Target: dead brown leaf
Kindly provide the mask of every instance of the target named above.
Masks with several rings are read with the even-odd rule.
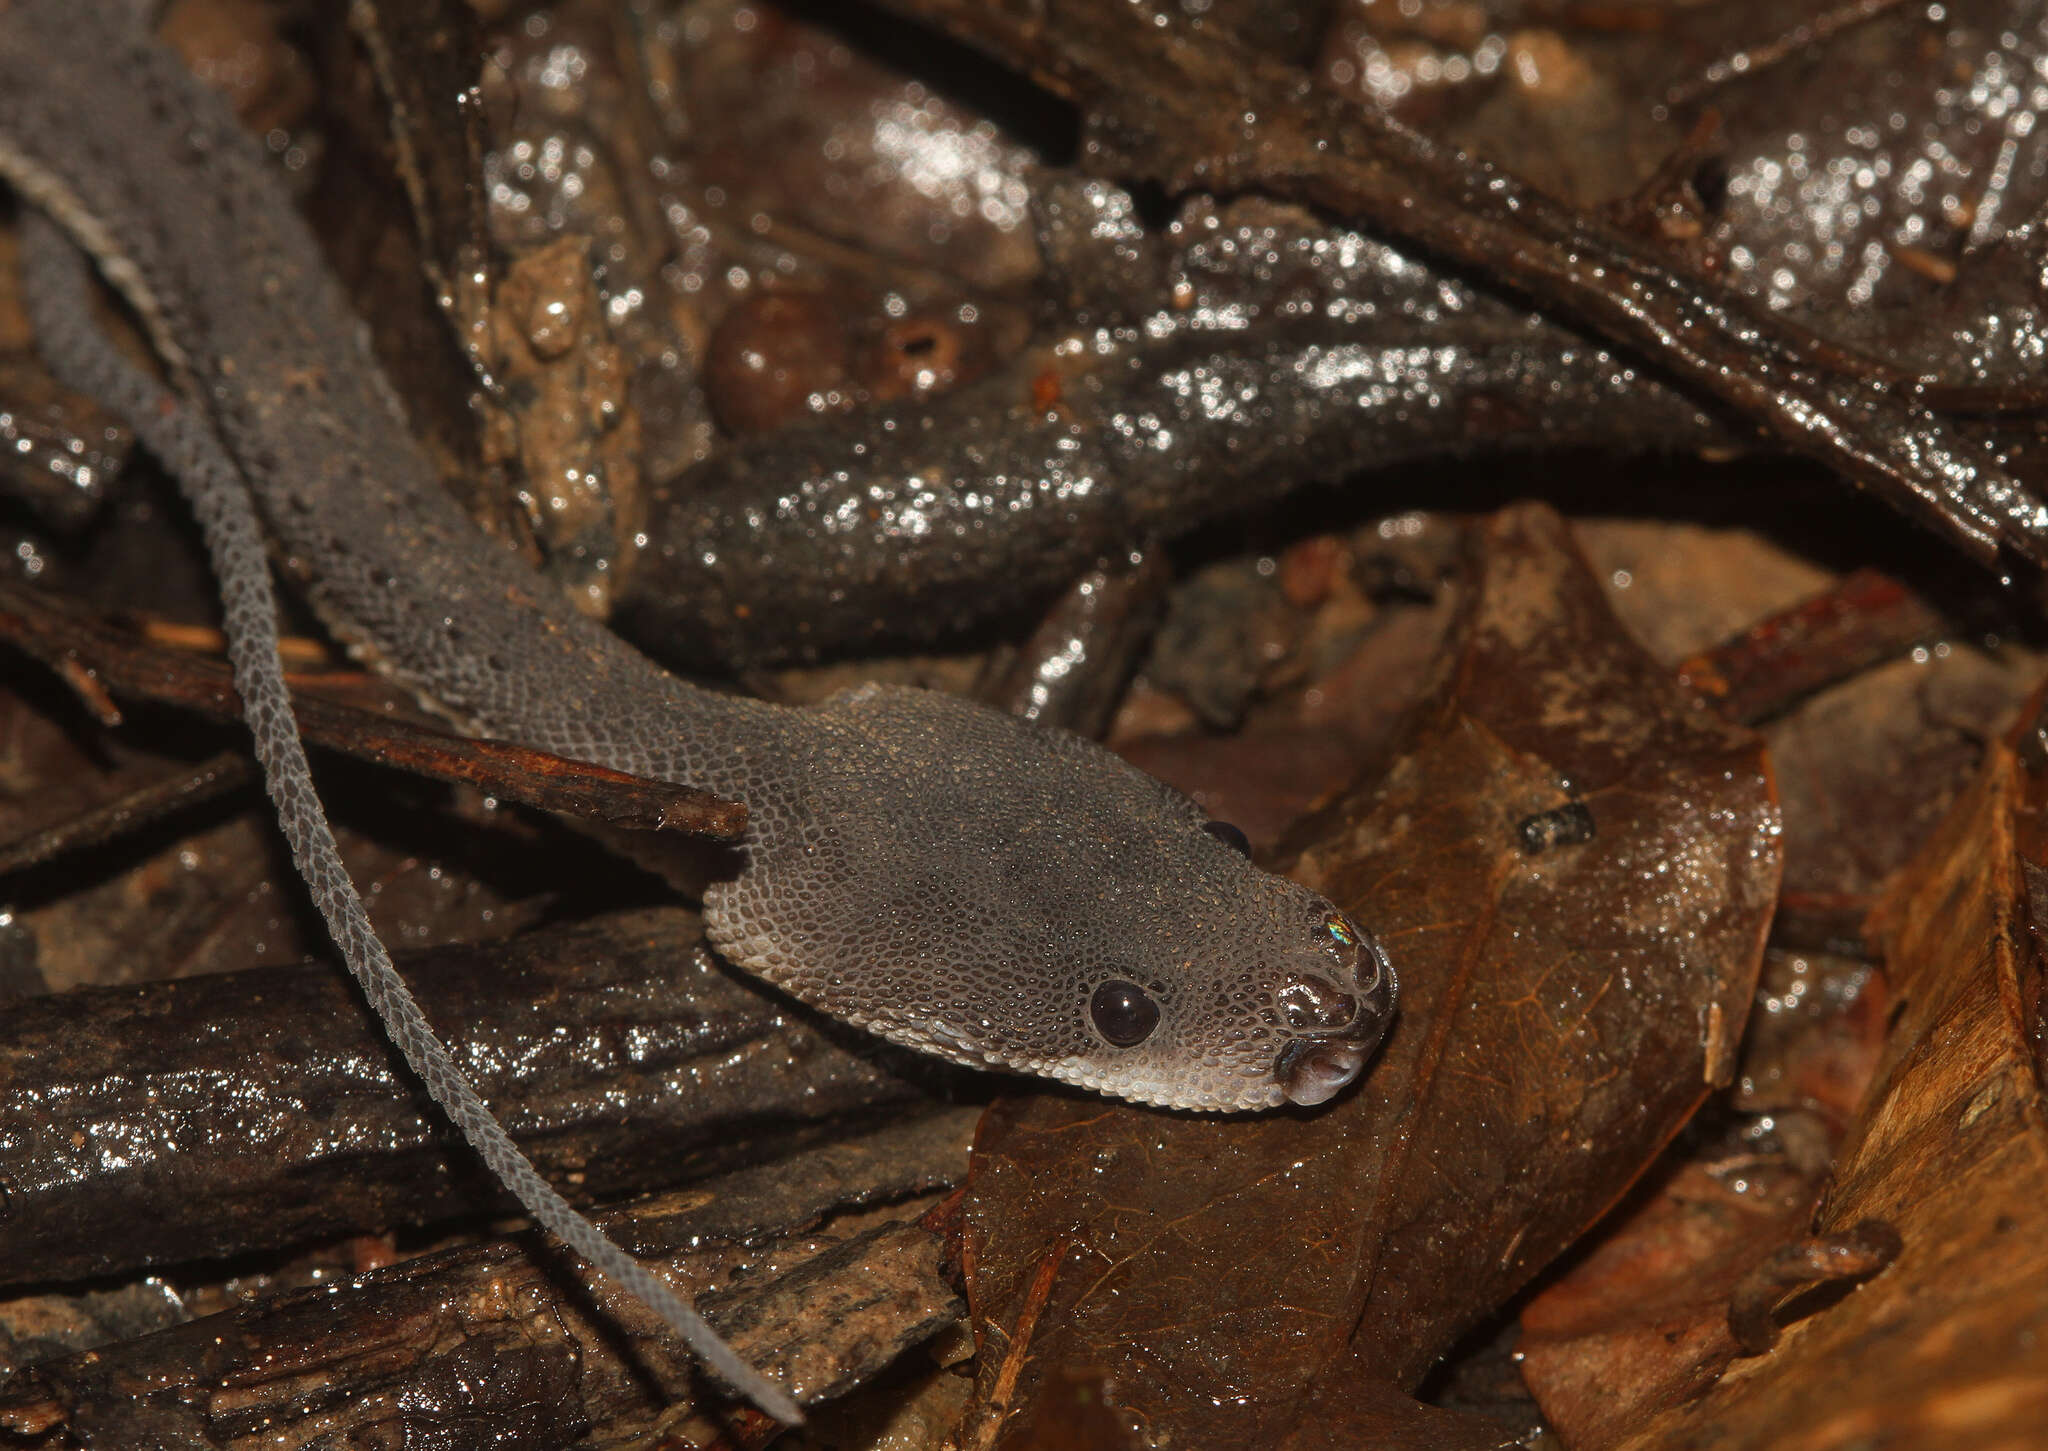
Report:
[[[1385,1058],[1359,1090],[1327,1111],[1249,1119],[1179,1118],[1053,1095],[1007,1100],[984,1119],[967,1204],[967,1267],[985,1377],[967,1443],[1021,1446],[1044,1389],[1094,1379],[1138,1435],[1186,1445],[1358,1444],[1453,1340],[1522,1284],[1618,1196],[1732,1065],[1778,880],[1777,813],[1757,738],[1708,714],[1624,633],[1555,513],[1525,505],[1483,528],[1447,675],[1381,784],[1348,797],[1296,835],[1296,872],[1379,932],[1403,977],[1404,1004]],[[1463,1425],[1439,1445],[1472,1444]]]
[[[1895,1230],[1903,1247],[1896,1264],[1831,1307],[1789,1326],[1774,1352],[1738,1364],[1704,1397],[1656,1417],[1622,1444],[1637,1451],[1756,1447],[2013,1448],[2039,1446],[2048,1415],[2048,1241],[2039,1231],[2048,1192],[2048,1126],[2041,1081],[2041,963],[2034,887],[2048,859],[2041,821],[2048,794],[2037,698],[2018,733],[1990,748],[1976,781],[1896,882],[1872,924],[1903,1007],[1873,1089],[1851,1130],[1814,1228],[1825,1236],[1875,1221]]]
[[[1739,1352],[1728,1314],[1731,1296],[1753,1284],[1776,1251],[1803,1240],[1827,1179],[1835,1151],[1867,1089],[1884,1043],[1889,997],[1874,967],[1846,959],[1775,951],[1767,955],[1758,1006],[1744,1039],[1739,1079],[1708,1112],[1708,1130],[1691,1134],[1577,1253],[1576,1262],[1521,1308],[1516,1353],[1522,1379],[1538,1400],[1545,1420],[1576,1451],[1610,1447],[1659,1411],[1690,1399],[1712,1384]]]

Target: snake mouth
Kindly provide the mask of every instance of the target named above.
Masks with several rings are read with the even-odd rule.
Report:
[[[1399,988],[1390,963],[1374,949],[1376,969],[1358,996],[1340,995],[1351,1010],[1349,1021],[1329,1032],[1298,1032],[1279,1050],[1274,1063],[1274,1075],[1289,1103],[1310,1107],[1324,1104],[1348,1087],[1360,1074],[1384,1040],[1391,1025]]]
[[[1366,1042],[1350,1040],[1298,1040],[1283,1048],[1276,1061],[1276,1076],[1288,1101],[1300,1106],[1317,1106],[1329,1101],[1356,1079],[1379,1041],[1379,1033]]]

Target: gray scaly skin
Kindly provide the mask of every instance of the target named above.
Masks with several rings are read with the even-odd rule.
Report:
[[[750,832],[732,874],[705,895],[706,930],[721,953],[823,1011],[952,1062],[1013,1068],[1164,1106],[1233,1111],[1326,1100],[1358,1074],[1390,1022],[1396,984],[1376,945],[1315,893],[1259,870],[1210,832],[1199,808],[1090,743],[932,692],[868,687],[803,712],[707,693],[669,676],[572,608],[509,553],[483,537],[438,488],[309,233],[226,108],[132,25],[116,0],[0,0],[0,176],[62,224],[142,316],[183,397],[173,401],[93,338],[81,299],[67,293],[54,239],[27,237],[44,268],[35,317],[55,367],[126,414],[173,471],[205,524],[258,747],[303,874],[374,1006],[457,1125],[542,1222],[661,1311],[721,1373],[779,1418],[795,1417],[794,1402],[741,1363],[683,1304],[613,1249],[533,1175],[410,1005],[338,864],[294,735],[274,655],[274,622],[250,501],[323,621],[361,653],[479,731],[633,773],[699,786],[747,803]]]
[[[32,214],[22,222],[22,252],[31,318],[57,370],[132,420],[137,436],[182,481],[220,580],[229,654],[263,775],[299,872],[365,995],[409,1065],[500,1181],[537,1220],[663,1317],[707,1363],[764,1410],[784,1421],[802,1421],[795,1400],[740,1359],[671,1288],[636,1263],[545,1182],[488,1109],[432,1028],[393,965],[340,858],[295,727],[279,655],[275,605],[260,527],[245,482],[199,410],[185,406],[119,355],[90,322],[90,281],[83,257],[48,217]]]

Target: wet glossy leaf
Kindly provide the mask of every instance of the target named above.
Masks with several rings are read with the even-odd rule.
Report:
[[[2048,851],[2039,822],[2048,800],[2048,763],[2041,758],[2039,698],[2012,739],[1992,746],[1977,780],[1898,881],[1874,922],[1902,1005],[1877,1081],[1840,1157],[1814,1228],[1828,1234],[1875,1220],[1895,1230],[1903,1247],[1892,1267],[1837,1302],[1789,1326],[1774,1352],[1737,1366],[1704,1397],[1652,1420],[1621,1445],[1642,1449],[1778,1447],[1788,1426],[1813,1426],[1817,1444],[1933,1447],[2037,1444],[2048,1419],[2048,1240],[2038,1231],[2048,1192],[2048,1132],[2044,1127],[2040,882]]]
[[[1050,1095],[1007,1101],[984,1120],[968,1203],[970,1290],[984,1344],[983,1394],[1026,1408],[1039,1385],[1093,1374],[1148,1437],[1188,1444],[1276,1445],[1311,1420],[1324,1433],[1384,1398],[1346,1389],[1364,1365],[1387,1386],[1409,1388],[1452,1341],[1520,1285],[1612,1202],[1731,1066],[1777,884],[1777,815],[1758,741],[1708,714],[1624,634],[1555,514],[1523,506],[1483,529],[1443,682],[1385,777],[1298,831],[1296,871],[1378,933],[1403,977],[1403,1009],[1382,1063],[1332,1110],[1247,1119],[1179,1118]],[[1548,834],[1531,826],[1569,815],[1581,830]]]
[[[1870,1081],[1884,1040],[1888,999],[1883,980],[1870,964],[1840,958],[1772,952],[1758,990],[1758,1008],[1744,1042],[1739,1079],[1704,1116],[1713,1129],[1688,1135],[1563,1273],[1522,1308],[1515,1350],[1522,1380],[1535,1393],[1545,1420],[1577,1451],[1606,1448],[1660,1410],[1687,1401],[1712,1384],[1739,1352],[1729,1326],[1729,1298],[1776,1250],[1806,1234],[1836,1147]]]

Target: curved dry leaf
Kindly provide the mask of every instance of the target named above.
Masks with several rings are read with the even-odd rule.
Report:
[[[1869,964],[1775,950],[1767,954],[1756,1014],[1744,1039],[1738,1084],[1723,1096],[1724,1129],[1691,1132],[1625,1204],[1574,1250],[1571,1266],[1521,1305],[1516,1353],[1522,1379],[1541,1407],[1544,1420],[1575,1451],[1605,1451],[1664,1408],[1690,1400],[1714,1383],[1740,1351],[1730,1327],[1730,1300],[1776,1252],[1806,1236],[1840,1141],[1866,1092],[1884,1043],[1889,1000],[1884,981]],[[1784,928],[1782,905],[1773,936]]]
[[[1337,1434],[1349,1415],[1384,1417],[1384,1388],[1410,1388],[1444,1348],[1575,1238],[1647,1164],[1729,1066],[1751,995],[1778,879],[1777,812],[1758,739],[1708,713],[1625,634],[1554,512],[1526,505],[1484,527],[1445,679],[1382,783],[1341,802],[1297,834],[1296,872],[1380,934],[1403,979],[1403,1006],[1383,1061],[1332,1109],[1244,1119],[1178,1117],[1050,1095],[1005,1101],[983,1120],[967,1203],[967,1267],[985,1374],[966,1444],[1021,1444],[1002,1427],[1029,1423],[1040,1387],[1094,1378],[1142,1435],[1158,1443],[1264,1445]],[[1360,1364],[1381,1378],[1380,1390],[1353,1389]]]
[[[2048,1238],[2039,1233],[2048,1192],[2048,1097],[2043,1093],[2041,923],[2048,843],[2040,822],[2048,803],[2048,762],[2041,751],[2041,695],[2011,740],[1992,744],[1977,780],[1892,888],[1872,923],[1902,1008],[1873,1088],[1847,1138],[1814,1228],[1827,1236],[1873,1220],[1896,1230],[1903,1250],[1889,1269],[1828,1308],[1790,1325],[1774,1352],[1736,1365],[1707,1395],[1649,1421],[1622,1445],[1642,1451],[1756,1447],[2014,1447],[2039,1445],[2048,1412]]]

